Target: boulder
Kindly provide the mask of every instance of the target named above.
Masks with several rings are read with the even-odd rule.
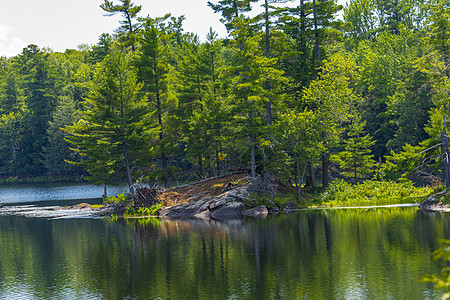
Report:
[[[297,210],[298,209],[298,205],[296,203],[290,202],[285,204],[284,203],[283,210],[284,212],[288,212],[293,210]]]
[[[217,219],[232,218],[240,216],[241,217],[245,207],[243,203],[239,202],[231,202],[217,209],[211,211],[211,217]]]
[[[424,201],[419,205],[419,208],[424,211],[429,211],[446,212],[450,212],[450,203],[445,202],[446,196],[445,198],[446,192],[440,192],[433,195],[432,195]]]
[[[265,205],[261,205],[261,206],[256,207],[245,210],[243,213],[245,216],[254,217],[264,217],[268,215],[268,210],[266,206]]]

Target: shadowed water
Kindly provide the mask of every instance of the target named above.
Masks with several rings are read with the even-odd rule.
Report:
[[[439,246],[437,238],[448,237],[449,224],[445,214],[426,214],[414,207],[398,208],[304,211],[292,215],[272,216],[265,220],[251,219],[223,221],[201,221],[149,219],[123,223],[104,220],[51,220],[6,216],[0,218],[0,298],[15,299],[158,299],[431,299],[438,297],[431,285],[417,283],[417,279],[424,273],[437,273],[443,265],[430,259],[433,251]]]

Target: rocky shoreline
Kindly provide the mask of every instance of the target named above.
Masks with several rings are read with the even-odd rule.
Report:
[[[245,216],[260,217],[267,216],[269,212],[266,206],[264,205],[249,209],[245,209],[245,206],[242,200],[249,200],[247,199],[249,185],[247,184],[232,188],[221,194],[213,196],[204,194],[197,194],[187,201],[183,203],[167,207],[163,209],[159,212],[160,217],[171,218],[194,218],[207,219],[211,218],[216,219],[233,218]]]
[[[159,202],[167,206],[159,211],[159,217],[163,218],[178,219],[198,219],[207,220],[214,219],[218,220],[227,219],[239,219],[245,216],[265,218],[270,213],[287,212],[299,209],[297,205],[292,203],[283,207],[270,210],[264,205],[251,208],[246,208],[246,204],[253,203],[254,199],[249,198],[250,180],[243,174],[234,174],[232,175],[215,178],[172,189],[161,189],[157,197]],[[122,217],[125,209],[122,205],[113,205],[100,208],[95,208],[85,202],[77,205],[64,207],[54,206],[49,206],[43,207],[32,205],[0,206],[0,216],[4,216],[11,215],[29,217],[38,217],[56,219],[79,218],[98,218],[112,216]]]
[[[433,212],[450,212],[450,202],[446,201],[448,196],[446,191],[442,191],[437,193],[430,196],[424,201],[419,205],[419,208],[424,211]]]

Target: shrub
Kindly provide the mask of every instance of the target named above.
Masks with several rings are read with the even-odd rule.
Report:
[[[124,216],[127,217],[136,217],[151,216],[158,215],[159,210],[163,208],[163,204],[155,204],[149,207],[141,207],[137,208],[133,207],[129,207],[126,211]]]
[[[414,187],[412,181],[406,181],[398,183],[391,181],[382,181],[368,180],[356,185],[352,185],[342,180],[337,180],[332,183],[327,191],[321,195],[318,201],[320,205],[335,206],[360,206],[383,205],[391,204],[414,203],[418,203],[422,200],[419,198],[431,194],[432,189],[427,187]]]
[[[105,204],[121,204],[126,205],[131,203],[131,197],[130,195],[118,194],[119,195],[115,196],[106,197],[105,202]]]

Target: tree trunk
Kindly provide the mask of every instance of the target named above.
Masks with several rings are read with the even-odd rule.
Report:
[[[319,35],[317,17],[316,2],[317,1],[313,0],[313,7],[314,23],[315,41],[316,59],[319,63],[321,61],[320,46]]]
[[[161,144],[162,144],[163,136],[164,138],[163,129],[162,115],[161,106],[161,101],[160,97],[159,90],[157,90],[156,95],[156,106],[158,118],[158,123],[160,127],[159,138],[160,145]],[[167,167],[167,159],[164,153],[163,152],[163,145],[161,145],[161,153],[162,165],[164,172],[163,181],[165,189],[166,188],[168,188]],[[157,78],[156,77],[155,82],[156,86],[158,86],[159,82]],[[158,70],[154,69],[155,73]]]
[[[443,166],[443,173],[445,181],[445,185],[447,188],[450,187],[450,167],[449,154],[448,143],[446,125],[446,119],[444,114],[444,125],[443,130],[441,134],[441,142],[442,146],[441,147],[441,151]]]
[[[204,179],[204,173],[203,164],[202,157],[200,156],[198,156],[198,169],[199,175],[201,179]]]
[[[326,138],[326,133],[324,132],[323,131],[322,136],[325,150],[322,155],[322,184],[323,188],[327,188],[329,184],[329,177],[328,170],[329,166],[328,155],[326,152],[327,147]]]
[[[251,130],[251,138],[250,136],[251,142],[251,179],[252,189],[254,189],[256,185],[255,186],[256,180],[256,164],[255,145],[255,137],[253,132],[253,112],[250,112],[249,114]]]
[[[298,158],[296,158],[297,175],[297,199],[300,200],[301,192],[301,181],[300,177],[301,179],[300,168]]]
[[[128,151],[126,145],[123,145],[124,157],[124,162],[126,170],[127,176],[127,180],[129,188],[130,195],[134,196],[133,185],[131,174],[131,170],[129,162],[128,153]]]
[[[163,181],[165,189],[166,188],[168,188],[167,165],[167,159],[164,153],[161,153],[162,164],[164,172]]]
[[[105,201],[107,197],[107,185],[105,181],[104,183],[104,192],[102,196],[103,200],[103,204],[105,204]]]
[[[256,172],[256,166],[255,149],[255,138],[253,134],[252,133],[251,140],[251,170],[252,184],[253,188],[255,186]]]
[[[308,162],[309,168],[308,173],[307,180],[306,184],[311,187],[314,188],[316,184],[315,183],[314,167],[312,158],[310,158]]]

